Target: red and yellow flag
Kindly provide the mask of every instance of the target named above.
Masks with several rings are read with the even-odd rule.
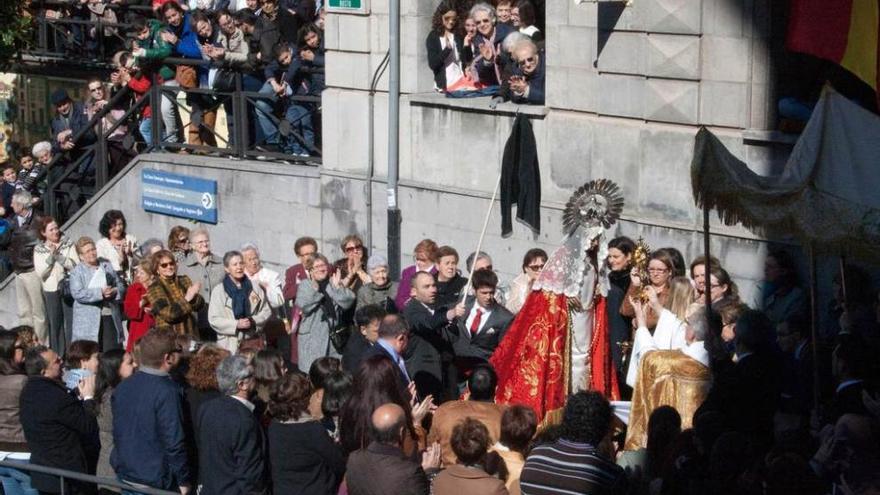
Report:
[[[878,87],[878,64],[880,60],[880,0],[790,0],[790,15],[786,43],[787,49],[812,55],[835,63],[843,67],[877,91]]]

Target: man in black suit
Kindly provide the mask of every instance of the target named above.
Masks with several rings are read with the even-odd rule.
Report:
[[[778,324],[776,333],[778,346],[785,356],[783,363],[783,369],[780,407],[782,412],[802,417],[808,417],[813,403],[814,378],[813,373],[812,347],[809,340],[810,332],[810,321],[802,315],[795,315]]]
[[[346,344],[342,358],[342,365],[344,370],[351,374],[356,372],[365,355],[373,348],[379,337],[378,331],[381,323],[386,314],[383,308],[378,305],[370,305],[358,307],[354,315],[354,320],[359,332],[353,332]]]
[[[408,365],[421,397],[430,394],[442,401],[452,395],[455,384],[455,369],[451,365],[454,354],[451,343],[450,329],[452,320],[465,314],[464,304],[460,303],[452,308],[436,305],[437,289],[433,274],[418,271],[411,279],[411,297],[404,309],[404,315],[413,335],[405,356],[408,363],[413,362],[412,366]]]
[[[197,434],[199,453],[200,493],[205,495],[248,494],[268,493],[265,485],[266,469],[266,443],[261,427],[254,414],[254,405],[248,399],[255,387],[253,369],[242,355],[226,357],[217,368],[218,387],[224,396],[205,403],[201,408]]]
[[[429,484],[426,471],[439,469],[440,463],[440,449],[438,444],[431,445],[423,456],[421,465],[413,461],[403,453],[402,448],[406,423],[406,415],[402,408],[395,404],[385,404],[376,409],[371,418],[372,425],[371,442],[367,447],[354,452],[349,456],[346,475],[348,491],[350,495],[429,495]]]
[[[483,269],[473,272],[472,285],[475,295],[468,301],[464,316],[456,319],[455,331],[453,343],[456,364],[459,372],[457,382],[464,382],[475,365],[487,362],[503,338],[514,318],[513,314],[494,300],[498,282],[497,275],[490,270]]]
[[[84,398],[82,402],[68,392],[61,381],[61,358],[52,350],[44,346],[37,346],[28,351],[25,362],[25,368],[29,378],[20,395],[20,420],[31,455],[30,463],[38,465],[93,475],[100,447],[97,422],[93,412],[95,407],[93,399],[95,384],[95,376],[83,379],[79,385],[79,393]],[[58,477],[40,473],[34,471],[31,475],[32,486],[42,493],[59,493],[60,486]],[[89,487],[69,480],[65,485],[65,493],[89,493]]]

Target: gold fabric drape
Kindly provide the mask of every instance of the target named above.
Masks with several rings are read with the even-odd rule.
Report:
[[[624,450],[635,450],[646,447],[647,441],[648,420],[652,412],[658,407],[665,405],[673,406],[681,415],[682,429],[691,428],[693,414],[702,403],[708,393],[711,383],[710,370],[701,363],[678,350],[658,350],[649,352],[643,356],[633,392],[630,417]]]

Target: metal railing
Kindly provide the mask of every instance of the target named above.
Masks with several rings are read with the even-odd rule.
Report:
[[[29,473],[34,472],[59,477],[60,494],[64,495],[69,492],[68,480],[72,480],[93,485],[117,488],[124,491],[149,495],[179,495],[179,492],[174,492],[146,487],[139,487],[113,479],[94,476],[72,471],[20,462],[0,461],[0,467],[21,471]]]
[[[243,72],[223,63],[202,59],[168,58],[151,62],[172,67],[190,66],[201,72],[217,69],[233,71],[232,90],[220,91],[206,87],[182,88],[174,81],[160,81],[157,67],[153,72],[149,91],[139,96],[126,86],[119,87],[107,104],[91,118],[87,126],[71,137],[75,148],[58,152],[47,166],[47,185],[44,197],[44,211],[63,222],[112,178],[113,172],[125,164],[114,163],[108,150],[111,146],[123,157],[143,152],[184,152],[243,159],[257,159],[319,165],[321,161],[320,126],[312,124],[310,139],[298,129],[305,121],[314,122],[321,112],[321,97],[296,94],[279,98],[274,95],[244,89],[243,79],[249,76],[252,90],[254,81],[263,82],[254,72]],[[113,27],[119,40],[125,40],[121,35],[129,24],[64,18],[58,18],[34,17],[37,24],[35,44],[22,52],[22,63],[33,65],[50,63],[93,68],[103,74],[112,66],[104,56],[104,28]],[[98,52],[83,59],[52,44],[50,33],[62,33],[71,26],[93,31],[99,41]],[[200,116],[207,112],[217,112],[221,107],[225,110],[229,134],[225,135]],[[150,131],[152,143],[148,143],[138,131],[142,113],[149,106],[151,113]],[[169,111],[173,114],[177,130],[165,129],[164,118]],[[108,124],[104,122],[109,113],[123,108],[125,113]],[[45,1],[36,5],[42,8],[52,6],[65,7],[68,3]],[[280,108],[285,112],[292,105],[297,105],[290,119],[276,111]],[[118,134],[121,126],[126,126],[123,139]],[[311,68],[311,73],[323,73],[323,69]],[[301,150],[295,155],[284,151]],[[206,138],[185,140],[189,136]],[[179,116],[190,115],[188,122]]]

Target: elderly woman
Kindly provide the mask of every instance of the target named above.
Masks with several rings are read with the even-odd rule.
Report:
[[[515,314],[518,313],[525,301],[531,291],[532,285],[543,268],[548,258],[547,253],[542,249],[538,248],[534,248],[527,251],[523,258],[522,269],[522,273],[515,278],[511,282],[507,297],[506,308]]]
[[[653,287],[661,306],[666,307],[669,296],[670,281],[673,275],[675,267],[672,257],[661,251],[656,251],[651,254],[647,269],[649,277],[649,285]],[[631,301],[639,296],[643,283],[638,274],[637,268],[633,267],[630,273],[631,282],[620,309],[620,314],[633,319],[636,315]],[[646,310],[646,325],[649,330],[653,331],[656,326],[660,315],[650,306]]]
[[[398,311],[402,311],[410,297],[412,276],[419,271],[424,271],[436,276],[437,270],[435,264],[437,257],[438,245],[432,239],[423,239],[415,246],[413,254],[415,263],[402,271],[395,301]]]
[[[49,334],[49,346],[61,356],[71,341],[72,307],[72,301],[66,300],[61,287],[62,282],[79,261],[73,242],[62,234],[55,219],[49,216],[38,219],[38,235],[42,242],[34,248],[34,269],[41,279]],[[65,290],[69,290],[69,284]]]
[[[259,286],[254,286],[246,274],[242,254],[238,251],[228,251],[223,258],[226,275],[221,282],[212,289],[208,313],[208,319],[211,326],[217,334],[217,342],[219,346],[232,352],[237,352],[240,344],[246,340],[263,339],[262,327],[271,314],[270,306]]]
[[[187,335],[194,338],[199,338],[195,320],[198,311],[205,305],[205,301],[199,294],[201,287],[199,282],[194,283],[185,275],[177,275],[177,262],[170,251],[164,250],[152,255],[150,269],[153,276],[153,281],[148,290],[146,305],[151,307],[151,313],[155,321],[155,328],[170,330],[179,335]]]
[[[470,11],[470,16],[474,19],[477,29],[474,43],[478,50],[474,63],[480,82],[488,86],[500,84],[500,70],[498,58],[501,53],[501,44],[512,29],[506,25],[502,24],[496,25],[496,16],[494,8],[489,4],[481,2],[473,6]]]
[[[130,270],[133,264],[132,259],[137,246],[137,239],[133,236],[126,233],[126,218],[120,210],[108,210],[103,216],[99,224],[99,231],[102,237],[96,244],[98,257],[108,260],[113,268],[126,282],[130,282]]]
[[[387,259],[381,255],[372,255],[369,259],[367,265],[368,272],[372,281],[366,284],[357,291],[357,307],[362,307],[368,305],[377,305],[388,313],[395,313],[397,312],[393,297],[397,294],[397,284],[390,280]]]
[[[454,89],[459,80],[465,77],[464,67],[468,62],[463,60],[464,48],[464,43],[458,29],[458,14],[454,6],[446,1],[442,1],[435,11],[432,20],[432,28],[426,40],[428,64],[434,74],[435,89],[440,92],[444,92],[448,89]]]
[[[303,313],[298,334],[298,367],[304,372],[308,371],[313,361],[323,356],[341,357],[340,353],[331,343],[331,334],[338,330],[340,313],[352,307],[356,298],[355,294],[342,284],[342,275],[339,270],[330,275],[330,266],[325,256],[316,252],[309,267],[309,279],[301,281],[297,290],[296,305]]]
[[[345,256],[334,263],[334,270],[341,273],[341,281],[343,285],[356,293],[362,285],[368,283],[370,279],[365,268],[365,259],[366,251],[362,240],[358,235],[352,234],[342,239],[341,246]]]
[[[269,463],[272,468],[273,487],[276,493],[308,493],[321,494],[336,493],[345,471],[345,461],[340,447],[333,442],[322,424],[309,415],[307,410],[310,394],[310,385],[308,380],[303,374],[288,374],[277,381],[272,389],[269,404],[269,411],[273,419],[268,429]]]
[[[81,237],[76,243],[76,250],[81,262],[70,272],[70,286],[73,299],[72,340],[91,340],[100,343],[102,351],[121,347],[124,336],[121,305],[124,297],[125,285],[112,265],[107,260],[99,260],[95,242],[90,237]]]

